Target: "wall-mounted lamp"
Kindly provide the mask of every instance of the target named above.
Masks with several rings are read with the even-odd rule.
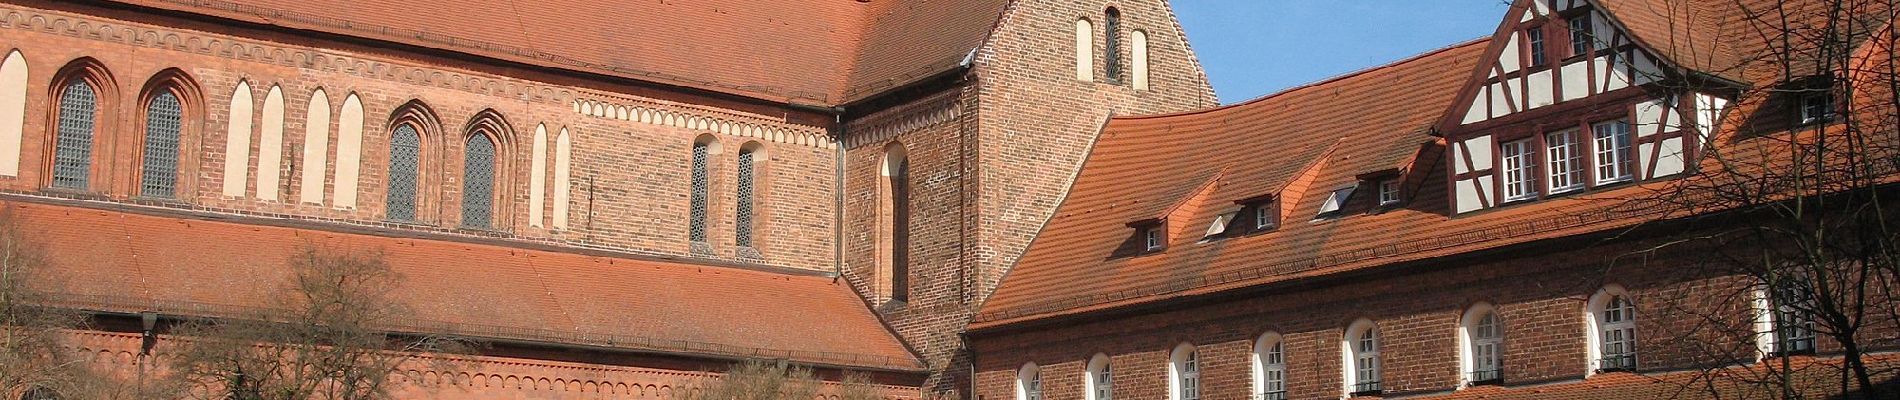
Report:
[[[156,344],[155,328],[159,314],[153,311],[142,311],[140,314],[142,325],[142,338],[141,355],[149,354],[151,350]]]

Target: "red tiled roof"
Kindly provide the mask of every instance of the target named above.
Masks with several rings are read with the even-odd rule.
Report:
[[[622,77],[790,103],[838,105],[957,66],[965,54],[981,44],[1001,14],[1005,0],[880,1],[814,0],[573,1],[518,2],[505,0],[327,1],[273,0],[112,0],[120,3],[452,51],[513,62]]]
[[[388,262],[403,278],[395,295],[414,314],[412,319],[392,322],[391,329],[724,357],[782,358],[821,364],[907,371],[921,370],[921,364],[884,326],[847,284],[828,278],[666,262],[599,257],[476,244],[365,235],[33,203],[0,203],[44,247],[50,264],[63,276],[62,300],[83,308],[129,312],[148,310],[180,315],[240,315],[267,305],[291,273],[284,265],[304,245],[359,251],[382,250]]]
[[[1621,228],[1664,217],[1717,210],[1733,205],[1711,199],[1656,199],[1642,194],[1690,185],[1718,185],[1714,177],[1789,169],[1787,153],[1799,141],[1742,139],[1734,125],[1745,122],[1765,103],[1759,95],[1732,103],[1711,142],[1723,147],[1724,160],[1701,159],[1696,180],[1661,179],[1601,192],[1547,200],[1450,217],[1441,146],[1419,147],[1433,142],[1426,127],[1439,118],[1481,57],[1487,42],[1481,40],[1234,106],[1194,113],[1113,119],[1105,128],[1063,204],[974,319],[972,329],[980,330],[1031,320],[1205,294],[1529,242]],[[1201,187],[1219,170],[1229,170],[1220,184],[1237,189],[1213,195],[1214,199],[1245,199],[1280,192],[1286,217],[1276,231],[1204,241],[1198,232],[1215,218],[1215,209],[1168,223],[1187,225],[1164,252],[1131,257],[1116,255],[1116,245],[1133,232],[1124,223],[1156,212],[1155,207],[1188,201],[1188,189]],[[1405,204],[1379,211],[1371,187],[1360,187],[1345,208],[1356,211],[1338,218],[1313,220],[1328,191],[1357,182],[1359,176],[1409,164],[1418,172],[1405,189]],[[1773,85],[1785,77],[1769,63],[1744,63],[1733,69],[1755,86]],[[1765,54],[1767,42],[1758,37],[1732,40],[1736,54]],[[1856,97],[1880,101],[1885,86],[1860,84]],[[1879,60],[1862,53],[1887,51],[1883,42],[1871,41],[1856,53],[1861,59]],[[1303,167],[1313,174],[1287,186],[1289,176]],[[1684,195],[1709,195],[1691,190]]]

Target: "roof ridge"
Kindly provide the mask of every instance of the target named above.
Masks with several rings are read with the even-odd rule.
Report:
[[[1297,91],[1324,86],[1337,83],[1366,74],[1416,62],[1424,61],[1435,55],[1477,44],[1489,42],[1491,37],[1485,36],[1430,50],[1387,63],[1347,72],[1304,84],[1287,88],[1240,102],[1216,107],[1170,113],[1131,115],[1114,117],[1115,120],[1136,120],[1165,118],[1225,111],[1262,102],[1290,94]]]

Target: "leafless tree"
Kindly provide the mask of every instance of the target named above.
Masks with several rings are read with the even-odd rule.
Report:
[[[398,335],[385,332],[391,321],[407,312],[391,295],[401,279],[378,252],[350,252],[307,246],[288,260],[294,273],[274,304],[251,315],[199,319],[185,323],[176,330],[175,348],[169,356],[172,373],[186,397],[246,400],[364,400],[388,398],[399,377],[397,368],[407,362],[422,362],[424,355],[456,350],[457,341],[426,335]]]
[[[80,314],[50,306],[48,301],[58,281],[49,269],[36,244],[30,241],[9,212],[0,212],[0,395],[15,395],[35,390],[60,392],[78,383],[72,377],[82,374],[84,366],[75,361],[64,348],[62,331],[81,327],[83,320]]]
[[[749,400],[810,399],[819,398],[820,393],[825,392],[823,382],[816,377],[812,369],[780,361],[747,360],[733,365],[728,371],[716,377],[705,378],[698,387],[681,396],[684,400]],[[847,374],[832,394],[824,398],[843,400],[874,400],[881,399],[875,387],[856,374]]]
[[[1681,392],[1692,397],[1739,398],[1794,398],[1839,397],[1890,398],[1895,395],[1893,361],[1869,360],[1872,352],[1895,349],[1900,320],[1896,281],[1900,276],[1900,202],[1895,201],[1900,174],[1900,79],[1892,50],[1896,6],[1893,0],[1722,0],[1740,18],[1693,23],[1720,24],[1721,36],[1698,38],[1721,46],[1697,46],[1700,56],[1732,56],[1740,61],[1717,74],[1745,78],[1742,87],[1695,79],[1668,90],[1723,93],[1735,99],[1717,126],[1724,128],[1701,147],[1701,169],[1663,189],[1639,197],[1631,207],[1653,207],[1661,213],[1631,233],[1646,230],[1640,267],[1672,270],[1700,286],[1655,296],[1642,305],[1661,322],[1650,324],[1668,336],[1673,349],[1650,349],[1702,370]]]

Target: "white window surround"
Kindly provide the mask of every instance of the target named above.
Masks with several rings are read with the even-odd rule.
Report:
[[[1091,358],[1087,365],[1087,369],[1084,378],[1085,400],[1113,400],[1113,370],[1111,364],[1111,360],[1107,355],[1098,353]]]
[[[1254,225],[1257,230],[1269,229],[1277,226],[1277,209],[1270,206],[1278,203],[1268,202],[1264,202],[1254,206],[1253,211]]]
[[[1152,226],[1143,228],[1143,232],[1144,248],[1148,251],[1156,251],[1162,249],[1165,245],[1165,234],[1163,234],[1164,226]]]
[[[1801,302],[1813,301],[1807,298],[1790,300],[1788,297],[1799,295],[1788,290],[1773,290],[1765,283],[1751,290],[1751,307],[1754,317],[1757,351],[1757,361],[1785,353],[1799,354],[1813,351],[1815,338],[1813,318],[1803,317],[1802,307],[1794,305],[1788,301]]]
[[[1176,346],[1171,353],[1168,372],[1169,384],[1169,400],[1200,400],[1200,361],[1196,347],[1189,343],[1183,343]]]
[[[1799,96],[1800,124],[1804,125],[1828,121],[1832,119],[1834,112],[1833,95],[1827,89],[1816,91],[1804,92]]]
[[[1383,362],[1379,354],[1382,338],[1375,322],[1362,318],[1349,325],[1342,337],[1341,345],[1342,367],[1342,398],[1353,397],[1353,393],[1374,392],[1379,390],[1382,377]]]
[[[1545,134],[1546,178],[1548,191],[1553,194],[1582,189],[1584,185],[1583,173],[1584,171],[1582,151],[1575,128],[1551,133]]]
[[[1030,362],[1023,365],[1019,370],[1015,384],[1016,400],[1042,400],[1040,369],[1037,364]]]
[[[1503,200],[1507,202],[1534,199],[1539,195],[1536,189],[1535,156],[1536,152],[1531,139],[1525,139],[1510,142],[1500,143],[1500,152],[1504,192]]]
[[[1602,362],[1605,355],[1606,334],[1612,336],[1621,335],[1622,337],[1609,337],[1625,342],[1627,346],[1632,346],[1638,342],[1635,327],[1636,315],[1629,315],[1625,312],[1634,310],[1634,302],[1620,285],[1610,284],[1599,290],[1589,298],[1584,316],[1586,330],[1586,376],[1594,374],[1605,368]],[[1618,298],[1623,299],[1630,304],[1614,316],[1619,320],[1606,322],[1604,318],[1612,300]],[[1626,351],[1634,355],[1639,353],[1633,348]],[[1615,329],[1615,334],[1609,333]]]
[[[1499,379],[1495,372],[1491,372],[1490,376],[1478,377],[1475,373],[1481,371],[1497,371],[1501,370],[1504,325],[1492,305],[1480,302],[1469,307],[1460,320],[1460,324],[1457,334],[1459,351],[1460,379],[1460,387],[1468,386],[1474,382]],[[1488,330],[1485,324],[1485,317],[1490,317]]]
[[[1280,400],[1285,398],[1286,378],[1286,361],[1283,338],[1279,333],[1269,332],[1260,336],[1255,342],[1250,356],[1252,371],[1252,400]]]
[[[1614,120],[1591,124],[1596,172],[1596,184],[1600,185],[1626,181],[1633,179],[1630,151],[1632,139],[1629,123],[1623,120]]]

